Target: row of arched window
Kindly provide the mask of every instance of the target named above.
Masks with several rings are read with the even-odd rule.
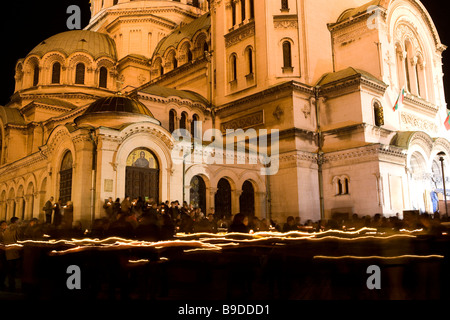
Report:
[[[78,63],[75,67],[74,84],[85,85],[86,67],[84,63]],[[62,82],[61,75],[62,77],[62,66],[60,62],[56,62],[52,64],[51,73],[51,84],[61,84]],[[108,69],[105,67],[100,67],[98,74],[98,86],[101,88],[107,88],[108,84]],[[38,86],[40,81],[40,66],[35,65],[33,72],[33,86]]]
[[[397,43],[396,49],[397,51],[397,66],[398,80],[400,88],[404,88],[408,92],[427,100],[429,100],[426,81],[427,77],[426,63],[422,54],[418,49],[419,48],[413,49],[412,40],[406,39],[403,44]]]
[[[245,49],[244,53],[245,63],[245,72],[247,76],[253,74],[254,72],[254,52],[253,48],[249,46]],[[236,53],[232,53],[229,61],[230,65],[229,74],[230,74],[229,79],[230,82],[234,82],[237,81],[238,77],[238,57]]]
[[[153,66],[153,75],[157,77],[162,75],[175,69],[184,64],[189,63],[197,59],[204,58],[209,50],[209,46],[206,40],[206,34],[202,34],[198,36],[195,42],[195,46],[192,50],[190,42],[186,41],[181,45],[179,50],[171,49],[166,52],[163,57],[161,56],[154,59]]]
[[[200,121],[200,117],[196,114],[193,115],[192,118],[190,125],[190,128],[188,128],[188,120],[189,116],[186,112],[182,112],[180,117],[181,118],[177,119],[177,112],[173,109],[172,108],[169,112],[169,132],[172,133],[176,130],[179,129],[183,129],[188,130],[190,129],[191,136],[197,138],[203,133],[199,132],[196,132],[198,127],[199,129],[198,122]]]

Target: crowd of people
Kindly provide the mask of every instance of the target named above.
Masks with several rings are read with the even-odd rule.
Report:
[[[140,198],[131,199],[128,195],[124,200],[108,198],[104,203],[104,216],[94,220],[89,230],[83,230],[80,222],[73,220],[73,205],[70,201],[64,204],[60,201],[53,202],[53,197],[49,199],[43,208],[45,215],[44,221],[34,218],[28,221],[20,221],[16,216],[7,221],[0,221],[0,245],[10,245],[22,240],[68,239],[75,238],[99,238],[118,237],[148,241],[160,241],[173,239],[177,233],[213,233],[224,232],[233,233],[276,232],[288,232],[295,231],[312,233],[330,230],[355,231],[365,227],[375,228],[380,232],[397,232],[403,229],[410,230],[421,230],[428,234],[441,235],[446,233],[450,219],[437,213],[433,214],[414,214],[405,216],[401,220],[398,216],[386,217],[379,214],[372,216],[361,216],[354,214],[350,216],[316,221],[308,220],[303,223],[299,217],[290,216],[284,221],[279,222],[271,219],[263,219],[238,213],[232,216],[220,216],[212,213],[206,214],[199,208],[195,208],[185,202],[181,205],[179,201],[158,203],[150,199],[145,201]],[[20,250],[0,250],[0,290],[4,288],[7,274],[9,281],[9,288],[14,289],[15,270],[20,270]]]

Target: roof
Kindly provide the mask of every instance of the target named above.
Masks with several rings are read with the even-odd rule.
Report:
[[[84,52],[91,55],[96,59],[105,56],[116,60],[117,58],[115,43],[108,35],[103,33],[85,30],[74,30],[57,34],[43,41],[32,50],[28,55],[37,55],[41,57],[49,52],[56,51],[63,53],[66,57],[76,52]]]
[[[319,80],[317,84],[317,85],[322,86],[352,77],[358,75],[368,79],[376,82],[382,85],[387,86],[384,82],[376,78],[376,77],[369,73],[365,71],[353,68],[354,67],[349,67],[349,68],[336,72],[328,73],[322,76]]]
[[[13,125],[25,125],[26,123],[24,118],[18,109],[8,107],[0,106],[0,120],[1,118],[6,126],[6,124]]]
[[[153,114],[150,111],[145,105],[138,101],[134,99],[128,97],[122,96],[111,96],[109,97],[101,98],[94,102],[88,107],[84,113],[85,114],[112,112],[139,114],[148,116],[154,118]]]
[[[344,21],[352,17],[354,17],[362,13],[366,13],[370,6],[380,6],[382,2],[382,0],[373,0],[359,7],[350,9],[344,11],[339,18],[338,17],[337,23]]]
[[[39,98],[32,101],[36,104],[41,104],[53,106],[58,106],[70,109],[75,109],[78,107],[77,106],[69,102],[62,100],[51,98]]]
[[[191,40],[198,31],[204,29],[209,29],[211,25],[211,20],[210,13],[206,13],[193,21],[187,24],[176,29],[171,33],[160,41],[155,51],[154,55],[163,55],[168,48],[172,46],[176,48],[183,39],[187,39]]]
[[[199,102],[204,104],[209,105],[208,101],[201,95],[191,91],[183,90],[179,90],[156,85],[153,85],[139,91],[140,92],[152,95],[166,98],[173,97],[177,97],[186,100],[190,100],[193,102]]]

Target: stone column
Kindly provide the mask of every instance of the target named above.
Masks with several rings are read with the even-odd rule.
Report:
[[[206,206],[208,213],[215,213],[215,196],[218,190],[219,189],[215,187],[211,187],[206,189],[206,193],[207,197],[206,202]]]
[[[266,207],[266,193],[264,192],[255,192],[255,216],[259,218],[260,219],[267,218]]]
[[[235,190],[231,190],[232,212],[233,215],[240,212],[240,197],[244,191],[236,189]]]
[[[92,221],[91,212],[92,188],[92,172],[93,150],[93,144],[88,136],[80,135],[74,139],[75,150],[74,159],[74,163],[72,185],[72,200],[74,204],[74,221],[81,221],[83,228],[89,227]]]

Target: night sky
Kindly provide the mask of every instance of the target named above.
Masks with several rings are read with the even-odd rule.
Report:
[[[8,101],[14,90],[14,68],[18,59],[23,58],[38,44],[51,36],[61,32],[67,31],[66,22],[69,15],[65,13],[69,5],[79,5],[82,11],[82,29],[88,24],[90,17],[90,6],[88,0],[60,0],[56,1],[44,0],[39,1],[3,1],[2,6],[3,17],[1,21],[2,57],[0,64],[0,78],[1,84],[0,101],[0,105],[5,105]],[[442,6],[442,1],[430,0],[422,0],[422,2],[428,10],[435,23],[441,38],[442,43],[450,47],[450,25],[447,10]],[[450,98],[450,48],[444,54],[444,72],[446,75],[444,78],[446,89],[446,96]]]

